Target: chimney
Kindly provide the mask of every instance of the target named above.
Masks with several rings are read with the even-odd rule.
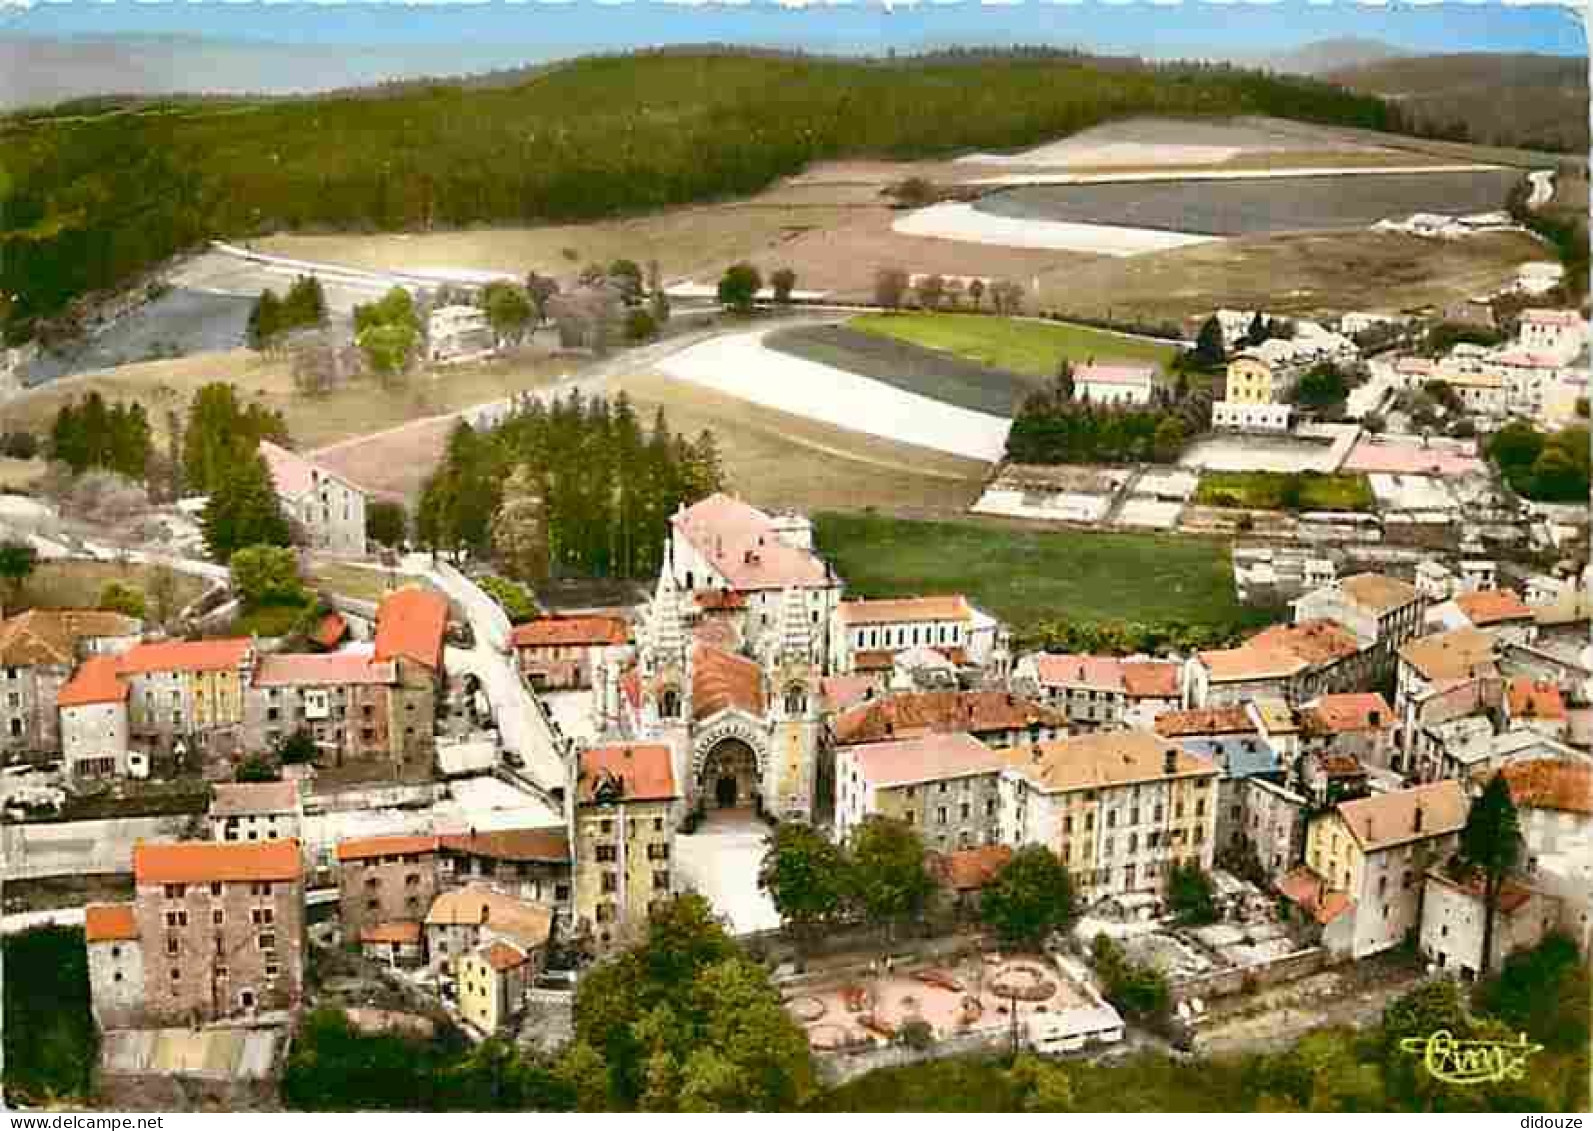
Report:
[[[1164,752],[1164,773],[1170,775],[1177,773],[1177,748],[1173,747],[1168,747]]]
[[[1421,832],[1423,828],[1424,814],[1422,806],[1419,801],[1414,810],[1413,825],[1413,831],[1417,832]]]

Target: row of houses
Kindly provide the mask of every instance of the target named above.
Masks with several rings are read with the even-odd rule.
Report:
[[[252,638],[144,641],[139,621],[118,614],[88,610],[31,610],[0,624],[6,747],[15,753],[61,753],[63,775],[71,783],[114,777],[148,777],[154,758],[173,758],[176,766],[225,777],[243,753],[270,750],[300,730],[311,737],[326,764],[431,765],[437,704],[445,689],[444,640],[448,615],[447,601],[433,591],[411,586],[388,594],[379,605],[374,640],[328,653],[262,653]]]

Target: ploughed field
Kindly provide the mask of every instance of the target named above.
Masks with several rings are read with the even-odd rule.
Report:
[[[974,207],[989,214],[1022,219],[1122,226],[1218,236],[1234,236],[1366,226],[1384,218],[1402,218],[1416,212],[1466,214],[1501,210],[1512,185],[1521,178],[1520,169],[1504,169],[1488,171],[1310,177],[1245,180],[1197,180],[1030,186],[988,194],[975,202]]]
[[[947,353],[839,325],[824,325],[780,330],[764,338],[767,348],[867,377],[898,388],[956,406],[1001,417],[1012,417],[1026,396],[1044,383],[1037,379],[963,359]]]

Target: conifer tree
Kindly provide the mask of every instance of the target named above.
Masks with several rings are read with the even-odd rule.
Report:
[[[233,460],[212,486],[202,519],[204,538],[211,557],[225,565],[237,549],[253,545],[287,546],[291,544],[291,531],[272,483],[264,457],[256,450]]]

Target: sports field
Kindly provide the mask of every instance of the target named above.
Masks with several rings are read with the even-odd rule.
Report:
[[[916,312],[860,315],[846,324],[852,329],[943,351],[984,365],[1046,380],[1054,376],[1064,355],[1078,365],[1089,361],[1149,363],[1165,367],[1178,352],[1175,346],[1076,325],[970,314]]]
[[[980,607],[1020,631],[1043,620],[1153,622],[1177,620],[1200,624],[1232,624],[1248,617],[1236,598],[1229,554],[1224,544],[1189,537],[1042,531],[968,522],[929,522],[827,512],[815,516],[815,535],[818,552],[834,563],[852,596],[881,597],[961,592]]]

